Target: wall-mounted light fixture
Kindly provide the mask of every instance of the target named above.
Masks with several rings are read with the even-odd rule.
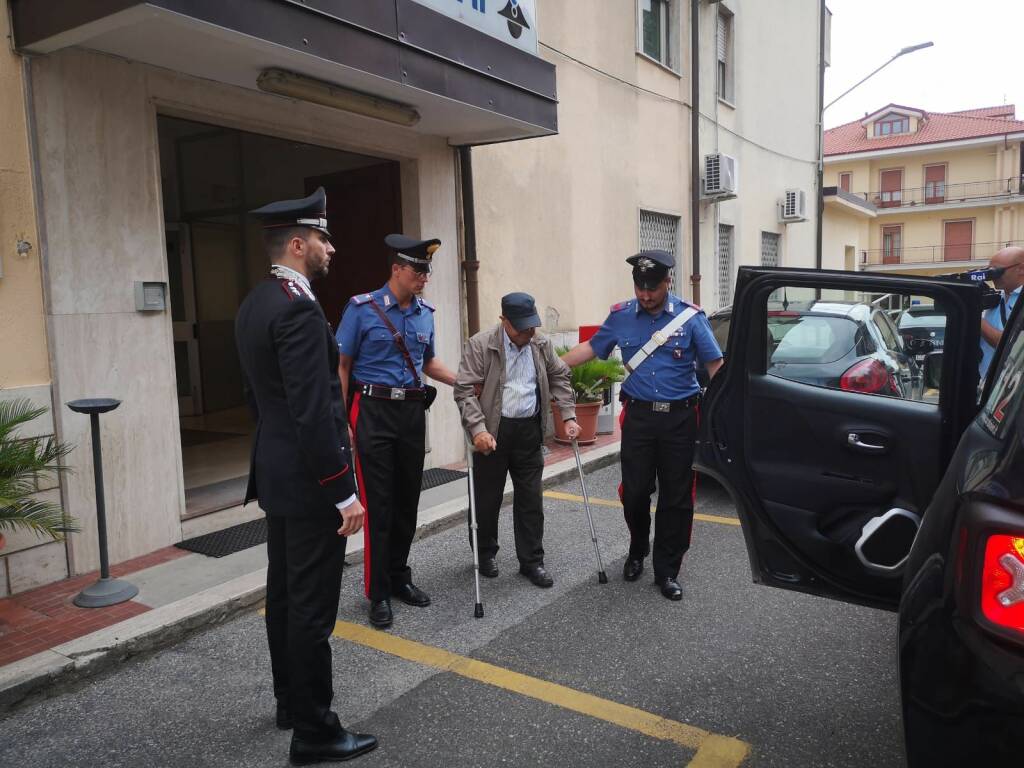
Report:
[[[261,72],[257,79],[257,85],[263,91],[306,101],[407,127],[415,125],[420,119],[419,113],[412,107],[398,102],[367,94],[298,74],[271,67]]]

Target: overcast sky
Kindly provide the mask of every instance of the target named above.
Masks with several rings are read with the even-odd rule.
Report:
[[[832,12],[831,65],[825,72],[825,104],[905,47],[932,40],[934,47],[902,56],[825,112],[825,128],[856,120],[891,102],[938,112],[944,112],[1009,103],[1017,105],[1017,116],[1024,119],[1024,0],[827,0],[827,5]]]

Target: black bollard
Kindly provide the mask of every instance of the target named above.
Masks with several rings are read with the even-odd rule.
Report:
[[[93,456],[100,563],[100,577],[98,581],[81,591],[73,600],[76,606],[87,608],[105,607],[129,600],[138,593],[138,587],[124,580],[110,578],[105,511],[105,504],[99,424],[99,414],[111,411],[121,405],[119,400],[107,398],[92,398],[72,401],[67,403],[68,408],[76,412],[90,415]]]

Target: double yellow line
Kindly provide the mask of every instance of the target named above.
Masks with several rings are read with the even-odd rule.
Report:
[[[740,526],[741,524],[737,518],[723,516],[694,513],[694,519],[700,521],[735,526]],[[544,497],[565,501],[584,502],[584,497],[577,495],[556,491],[545,491]],[[621,508],[621,501],[590,497],[590,505]]]

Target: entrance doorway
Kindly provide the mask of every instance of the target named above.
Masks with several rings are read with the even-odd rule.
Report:
[[[158,125],[163,200],[186,505],[183,517],[188,519],[239,505],[244,496],[254,424],[244,400],[241,371],[234,339],[234,318],[241,302],[253,286],[269,274],[260,226],[246,212],[275,200],[304,197],[321,185],[327,190],[327,216],[336,252],[329,275],[312,286],[333,329],[349,297],[381,287],[388,277],[388,252],[382,240],[388,233],[401,231],[400,175],[398,162],[160,115]]]

